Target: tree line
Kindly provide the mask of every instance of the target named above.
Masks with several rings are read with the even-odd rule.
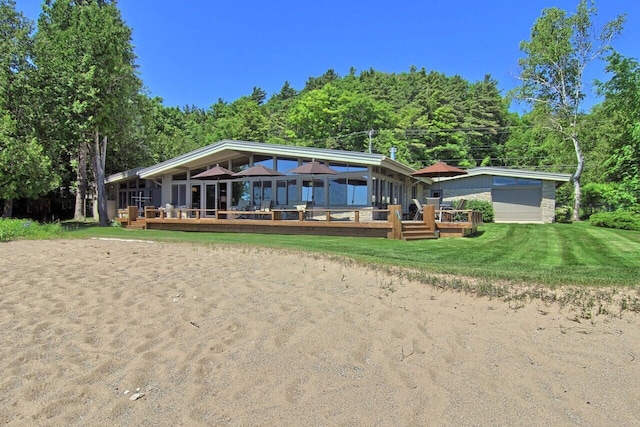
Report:
[[[531,39],[522,43],[521,84],[515,92],[501,93],[496,80],[489,75],[475,82],[416,67],[397,73],[352,69],[342,77],[331,69],[318,77],[310,77],[299,91],[285,81],[279,92],[269,95],[257,86],[250,93],[230,102],[220,99],[207,108],[165,106],[161,98],[148,96],[137,73],[130,29],[124,22],[115,0],[47,0],[36,25],[16,10],[14,0],[0,0],[0,31],[5,42],[0,45],[0,200],[4,200],[4,216],[11,215],[12,200],[38,197],[61,187],[72,188],[76,196],[75,219],[83,218],[82,201],[89,190],[98,194],[100,217],[107,219],[103,177],[111,173],[156,163],[223,139],[245,140],[356,151],[372,151],[387,154],[395,146],[398,160],[416,168],[441,160],[463,167],[500,166],[571,173],[575,184],[559,192],[559,204],[573,205],[574,215],[586,215],[593,206],[628,207],[640,202],[640,67],[636,59],[623,57],[613,49],[614,37],[622,31],[623,17],[616,18],[597,34],[591,26],[595,8],[582,1],[573,15],[557,8],[545,9],[531,31]],[[587,112],[582,108],[585,95],[584,67],[597,58],[604,59],[611,79],[596,85],[604,100]],[[531,106],[526,113],[515,113],[509,109],[514,96]]]

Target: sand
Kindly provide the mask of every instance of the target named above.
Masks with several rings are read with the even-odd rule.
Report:
[[[522,307],[413,282],[343,261],[285,252],[199,245],[103,240],[66,240],[58,241],[19,241],[0,244],[0,423],[6,425],[167,425],[417,426],[424,425],[637,425],[640,412],[640,324],[637,315],[602,316],[582,321],[567,309],[534,301]],[[137,390],[145,396],[131,400]]]

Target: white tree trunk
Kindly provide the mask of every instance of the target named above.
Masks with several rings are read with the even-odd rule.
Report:
[[[99,132],[97,129],[94,135],[94,168],[97,196],[97,202],[99,221],[99,226],[108,226],[109,222],[107,210],[107,198],[105,186],[105,171],[106,150],[108,138],[104,136],[101,143]]]
[[[580,221],[581,193],[581,188],[580,181],[581,177],[584,167],[584,156],[581,149],[577,135],[573,132],[571,136],[575,151],[577,159],[577,167],[575,172],[572,177],[572,181],[574,186],[574,203],[573,214],[572,221]]]
[[[86,213],[85,210],[85,200],[87,189],[87,142],[81,142],[79,146],[78,156],[77,177],[77,186],[75,207],[74,220],[79,221],[84,221]]]

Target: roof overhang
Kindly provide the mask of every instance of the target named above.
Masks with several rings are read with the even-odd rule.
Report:
[[[381,166],[404,175],[410,175],[414,169],[384,155],[318,148],[294,146],[256,142],[224,140],[205,147],[200,148],[185,154],[155,165],[145,168],[138,172],[141,178],[149,179],[186,170],[204,167],[216,163],[222,164],[231,159],[238,158],[252,154],[263,154],[261,155],[314,159],[319,161],[338,162],[364,166]]]
[[[136,167],[138,168],[131,169],[126,171],[113,174],[105,178],[105,183],[110,184],[118,183],[119,182],[128,180],[139,175],[139,172],[146,168],[143,167]]]
[[[553,181],[561,183],[570,181],[571,175],[567,174],[544,172],[532,171],[517,169],[494,167],[478,167],[478,168],[467,169],[467,174],[453,177],[443,177],[438,180],[442,182],[463,179],[475,176],[484,175],[500,176],[518,178],[533,179],[547,181]]]

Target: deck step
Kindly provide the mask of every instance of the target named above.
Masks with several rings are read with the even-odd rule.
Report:
[[[146,229],[146,221],[143,219],[139,219],[137,220],[130,222],[132,223],[127,224],[126,229],[135,229],[137,230]]]
[[[411,240],[436,239],[438,238],[435,231],[427,226],[423,223],[415,222],[416,223],[407,222],[403,222],[402,240],[408,241]]]

